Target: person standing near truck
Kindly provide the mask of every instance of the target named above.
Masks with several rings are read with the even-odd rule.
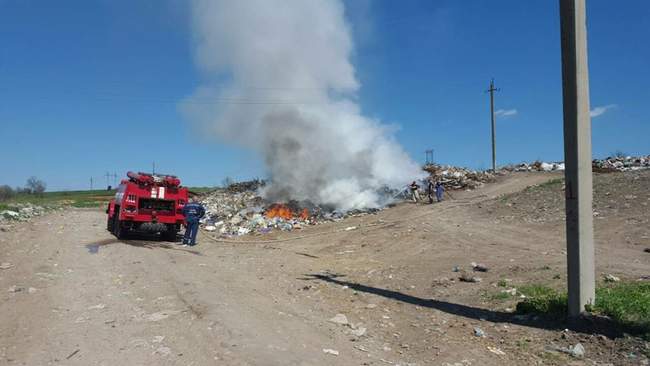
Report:
[[[192,197],[189,202],[183,207],[182,211],[186,221],[186,228],[182,244],[192,246],[196,245],[196,238],[198,231],[199,225],[199,221],[205,214],[205,210],[203,206],[199,203]]]

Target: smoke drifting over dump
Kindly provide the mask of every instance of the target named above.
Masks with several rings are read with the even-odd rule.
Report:
[[[316,203],[333,205],[340,209],[378,207],[385,203],[377,191],[385,186],[399,187],[421,174],[420,169],[394,140],[389,129],[378,121],[362,116],[354,95],[360,87],[350,60],[353,44],[349,28],[345,21],[343,4],[338,0],[307,1],[303,0],[258,0],[234,1],[197,0],[192,3],[193,24],[196,61],[204,76],[204,84],[185,100],[182,107],[191,120],[198,122],[221,140],[256,150],[264,156],[271,182],[263,195],[272,200],[310,200]]]

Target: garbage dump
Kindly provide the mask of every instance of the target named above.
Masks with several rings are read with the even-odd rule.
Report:
[[[297,230],[309,225],[317,225],[325,222],[342,220],[348,217],[365,215],[375,213],[397,201],[410,199],[411,195],[408,186],[404,186],[402,190],[397,190],[386,187],[377,191],[378,195],[386,198],[381,201],[389,203],[381,208],[356,209],[347,211],[337,210],[333,207],[321,206],[308,201],[269,202],[260,195],[267,183],[263,180],[256,180],[240,182],[201,195],[200,200],[206,209],[206,215],[201,222],[204,230],[226,237],[238,236],[250,234],[265,234],[275,230],[286,231]],[[526,163],[504,166],[495,173],[490,171],[478,171],[460,167],[434,164],[426,164],[422,169],[429,174],[429,179],[442,182],[446,190],[472,190],[495,180],[497,176],[518,172],[536,171],[543,172],[563,171],[566,165],[562,162],[547,162],[537,161],[532,163]],[[594,172],[602,172],[634,170],[650,168],[650,155],[640,157],[614,157],[593,160]],[[426,192],[426,181],[420,181],[420,190]]]
[[[629,156],[624,156],[608,157],[604,159],[594,159],[592,162],[592,171],[602,173],[646,169],[650,168],[650,155],[637,157]],[[509,171],[562,171],[566,168],[564,162],[547,162],[538,161],[531,163],[524,163],[502,167],[502,170]]]
[[[432,164],[426,164],[423,168],[423,170],[429,173],[431,178],[435,181],[441,181],[443,185],[447,189],[459,190],[460,189],[475,189],[486,183],[493,181],[495,177],[495,174],[487,171],[479,171],[471,170],[466,168]]]
[[[236,183],[224,188],[220,188],[202,195],[200,201],[206,209],[206,216],[201,220],[204,230],[217,233],[222,236],[227,237],[251,234],[265,234],[275,230],[288,231],[300,229],[308,225],[315,225],[325,222],[342,220],[347,217],[367,215],[377,212],[381,209],[374,208],[361,210],[357,209],[344,212],[338,211],[330,207],[322,207],[307,201],[302,202],[290,201],[286,203],[270,202],[263,199],[259,194],[259,189],[265,185],[265,181],[252,181]]]
[[[503,168],[501,170],[510,171],[522,172],[529,171],[541,171],[545,172],[556,171],[565,171],[565,164],[562,162],[548,162],[536,161],[532,163],[522,163],[514,165],[510,165]]]
[[[622,171],[629,171],[645,169],[650,169],[650,155],[647,156],[641,156],[637,157],[627,156],[623,156],[609,157],[605,159],[596,159],[592,161],[592,168],[594,172],[599,172],[604,173]]]

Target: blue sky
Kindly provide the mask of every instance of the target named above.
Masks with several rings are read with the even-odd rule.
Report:
[[[187,185],[216,185],[226,176],[242,179],[265,175],[261,156],[223,142],[203,138],[179,111],[179,103],[201,83],[193,58],[189,10],[185,1],[62,1],[0,0],[0,184],[21,185],[33,174],[46,181],[50,190],[87,189],[91,176],[104,185],[106,171],[123,176],[127,170],[150,170],[154,160],[158,171],[178,174]],[[496,94],[498,163],[562,159],[561,81],[558,1],[434,1],[346,0],[346,12],[355,43],[353,61],[361,87],[358,99],[364,114],[401,127],[395,136],[414,159],[424,161],[424,150],[434,148],[436,161],[485,169],[490,165],[489,97],[484,92],[493,76],[501,91]],[[592,119],[594,156],[602,157],[618,150],[632,154],[650,154],[649,93],[650,35],[650,2],[631,0],[616,5],[606,0],[592,0],[588,2],[589,55],[592,110],[598,115]]]

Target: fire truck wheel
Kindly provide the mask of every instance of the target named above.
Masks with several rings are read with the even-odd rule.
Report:
[[[168,225],[167,230],[161,233],[162,239],[166,241],[175,242],[178,232],[175,225]]]
[[[107,215],[107,231],[112,232],[113,230],[113,223],[114,219],[111,217]]]
[[[116,238],[120,240],[123,239],[126,235],[126,229],[123,225],[121,221],[117,218],[117,215],[115,215],[115,219],[113,225],[113,233],[116,237]]]

